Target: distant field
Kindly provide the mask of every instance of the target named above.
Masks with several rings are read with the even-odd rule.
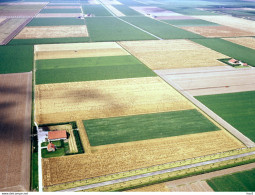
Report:
[[[81,9],[44,9],[39,13],[81,13]]]
[[[0,49],[0,56],[1,62],[0,69],[0,73],[4,74],[8,73],[12,73],[29,72],[32,70],[34,55],[33,50],[33,46],[29,46],[22,45],[18,46],[1,46]]]
[[[113,6],[127,16],[133,16],[142,15],[142,14],[132,9],[127,6],[123,5],[115,5]]]
[[[35,18],[26,26],[50,26],[67,25],[84,25],[85,23],[86,22],[82,19],[74,18]]]
[[[48,38],[30,39],[13,39],[7,44],[10,45],[29,45],[46,44],[64,43],[79,43],[90,42],[89,37],[69,37],[65,38]]]
[[[255,57],[254,59],[255,54],[255,50],[236,44],[219,38],[206,38],[204,39],[192,39],[192,41],[193,41],[200,44],[210,48],[221,53],[239,60],[243,60],[242,61],[247,63],[252,66],[255,66]]]
[[[176,39],[195,38],[202,38],[202,36],[195,34],[179,28],[157,21],[147,17],[123,17],[124,20],[133,24],[153,34],[165,39]]]
[[[164,20],[164,22],[177,26],[219,26],[219,24],[211,22],[205,21],[206,20],[194,19],[190,19],[186,20]]]
[[[111,41],[130,40],[138,40],[155,39],[154,37],[140,30],[113,17],[107,17],[103,18],[99,17],[96,17],[92,18],[86,18],[86,22],[88,30],[90,36],[92,41]]]
[[[253,170],[249,170],[232,174],[214,178],[207,180],[207,182],[214,191],[219,192],[254,192],[255,190],[255,184],[254,186],[255,180],[255,176],[254,178],[255,173],[255,169],[251,169]]]
[[[130,56],[120,56],[116,57],[102,57],[88,58],[88,64],[86,58],[80,59],[82,58],[77,59],[73,58],[69,59],[45,60],[39,61],[39,68],[36,72],[36,84],[58,83],[71,82],[83,81],[102,80],[114,79],[127,78],[131,78],[151,76],[155,76],[155,73],[153,72],[139,61],[134,59],[134,57]],[[126,59],[130,62],[125,62]],[[113,61],[111,65],[111,60]],[[106,60],[106,62],[103,61]]]
[[[101,5],[83,5],[82,8],[84,13],[87,14],[92,14],[96,16],[113,16]]]
[[[255,91],[251,91],[247,92],[234,93],[214,95],[204,96],[197,96],[196,98],[225,120],[237,129],[242,133],[248,137],[253,141],[255,141],[255,130],[254,132],[255,124],[255,120],[253,120],[255,113]]]
[[[182,110],[184,111],[167,112],[142,115],[129,116],[113,118],[95,119],[84,121],[84,124],[91,146],[94,146],[111,144],[151,139],[167,137],[190,134],[205,132],[219,130],[219,128],[212,123],[200,113],[196,110]]]

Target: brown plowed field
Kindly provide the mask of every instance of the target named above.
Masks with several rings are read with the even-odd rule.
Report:
[[[0,140],[0,152],[1,150],[0,159],[0,191],[29,191],[30,181],[30,147],[31,117],[32,73],[20,73],[18,74],[4,74],[0,75]]]
[[[104,146],[92,147],[92,153],[88,154],[86,153],[82,155],[68,156],[57,158],[43,159],[43,185],[46,186],[77,180],[99,176],[146,167],[184,159],[206,155],[235,149],[244,147],[245,146],[224,130],[217,131],[172,137],[165,138],[131,142],[119,144],[113,144]]]
[[[99,43],[84,43],[62,44],[56,44],[40,45],[36,45],[35,48],[35,58],[36,60],[43,59],[49,59],[68,58],[89,57],[110,56],[130,55],[129,53],[122,48],[117,44],[112,42],[101,42]]]
[[[254,36],[255,34],[251,32],[235,28],[226,26],[189,26],[185,27],[181,27],[185,30],[201,35],[207,37],[230,37],[247,36]]]
[[[76,25],[72,26],[71,25],[69,26],[56,26],[30,27],[26,27],[14,38],[17,39],[26,39],[45,38],[54,38],[73,37],[88,37],[88,33],[87,28],[85,25],[79,25],[81,26]]]
[[[210,49],[200,45],[188,40],[158,40],[156,41],[138,41],[118,42],[122,46],[146,65],[150,68],[154,70],[162,69],[183,68],[199,67],[210,66],[220,66],[225,65],[216,59],[229,58],[226,56]]]
[[[192,109],[196,108],[192,104],[173,88],[158,77],[147,77],[145,78],[141,78],[121,79],[98,81],[77,82],[53,84],[37,85],[35,90],[36,92],[36,121],[41,124],[46,123],[52,123],[64,121],[83,120],[97,118],[102,118],[140,114]]]
[[[176,83],[184,90],[194,96],[205,95],[218,94],[225,93],[229,93],[255,90],[255,70],[252,68],[248,68],[238,69],[234,68],[228,69],[216,69],[212,70],[208,67],[207,69],[201,69],[199,72],[198,68],[196,72],[188,68],[186,72],[185,69],[177,69],[172,71],[167,69],[165,74],[163,70],[155,71],[160,75],[165,75],[165,77],[168,77]],[[177,74],[175,73],[180,72]]]
[[[237,44],[250,48],[255,50],[255,38],[253,37],[239,37],[237,38],[224,38],[225,40],[230,41]]]
[[[14,19],[10,19],[5,23],[0,26],[0,44],[2,44],[6,39],[13,34],[13,36],[9,39],[13,38],[14,35],[15,37],[15,31],[27,21],[27,19],[26,18],[20,19],[16,19],[12,18]],[[16,33],[18,33],[17,31]]]

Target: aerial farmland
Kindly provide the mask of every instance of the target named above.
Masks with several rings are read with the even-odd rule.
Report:
[[[125,0],[2,0],[0,4],[0,147],[0,192],[192,192],[254,192],[255,152],[255,4],[254,0]]]

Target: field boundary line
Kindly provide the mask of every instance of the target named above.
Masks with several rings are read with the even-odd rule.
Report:
[[[82,120],[77,120],[77,125],[79,130],[79,134],[82,142],[83,147],[85,152],[83,153],[92,153],[91,150],[91,148],[89,140],[84,126]]]
[[[196,99],[183,89],[176,83],[165,75],[159,75],[159,76],[173,87],[177,90],[184,96],[199,108],[204,112],[210,117],[218,123],[238,139],[244,144],[248,147],[254,147],[255,145],[255,143],[252,141],[231,125],[207,107]]]
[[[133,24],[122,19],[118,17],[110,10],[103,4],[105,3],[103,3],[99,0],[98,0],[105,9],[107,9],[107,11],[111,13],[115,18],[125,23],[129,24],[129,25],[134,27],[152,36],[156,38],[156,39],[163,40],[163,39],[145,30]]]

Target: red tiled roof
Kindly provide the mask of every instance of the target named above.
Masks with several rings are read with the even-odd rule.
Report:
[[[67,134],[65,130],[60,130],[62,131],[49,131],[48,134],[48,139],[52,140],[53,139],[62,139],[67,138]]]
[[[52,149],[50,148],[55,148],[55,145],[53,143],[49,143],[47,147],[48,150]]]
[[[229,62],[234,63],[238,60],[232,58],[232,59],[229,60]]]

